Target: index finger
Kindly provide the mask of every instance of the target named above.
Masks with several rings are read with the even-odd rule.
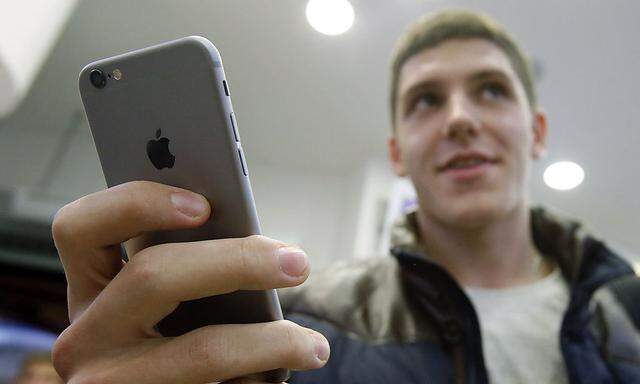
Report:
[[[65,206],[57,213],[52,226],[53,237],[66,273],[69,289],[68,299],[71,320],[92,301],[120,270],[122,266],[119,244],[142,233],[152,231],[197,227],[206,221],[210,213],[210,205],[203,196],[179,188],[146,181],[137,181],[123,184],[86,196]]]

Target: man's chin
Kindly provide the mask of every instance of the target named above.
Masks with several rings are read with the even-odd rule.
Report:
[[[468,198],[450,198],[446,199],[437,208],[435,214],[439,216],[440,220],[449,226],[463,229],[472,230],[479,229],[505,216],[510,210],[507,204],[494,196],[479,196],[473,197],[469,196]]]

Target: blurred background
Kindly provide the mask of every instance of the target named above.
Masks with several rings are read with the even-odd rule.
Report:
[[[62,204],[106,187],[76,86],[79,70],[90,61],[188,35],[201,35],[211,40],[222,54],[264,234],[305,247],[316,270],[337,261],[385,253],[387,228],[394,216],[412,204],[412,190],[406,182],[393,177],[386,159],[386,140],[390,131],[388,108],[389,59],[394,42],[410,22],[427,12],[448,7],[463,7],[488,13],[515,35],[535,61],[540,103],[549,114],[549,155],[534,165],[531,182],[532,200],[579,220],[624,256],[634,261],[640,252],[638,188],[640,125],[637,91],[640,87],[639,2],[628,0],[555,1],[349,0],[354,20],[333,8],[328,20],[341,21],[348,30],[331,36],[322,32],[322,18],[315,20],[307,0],[182,0],[95,1],[91,0],[21,1],[0,0],[0,30],[0,317],[16,326],[58,332],[66,326],[64,277],[50,235],[51,218]],[[549,166],[560,161],[576,162],[585,173],[582,183],[569,190],[552,189],[543,177]],[[51,343],[46,333],[31,346]],[[1,331],[0,344],[17,333]],[[5,365],[0,371],[16,372]],[[563,181],[573,176],[561,174]]]

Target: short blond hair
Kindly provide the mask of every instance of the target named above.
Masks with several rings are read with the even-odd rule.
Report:
[[[525,90],[531,110],[536,109],[537,99],[533,77],[532,62],[519,45],[507,32],[504,28],[486,15],[466,10],[446,10],[426,15],[411,25],[400,38],[397,43],[391,62],[391,76],[390,99],[392,127],[395,127],[396,109],[396,104],[400,71],[403,65],[409,58],[425,49],[434,47],[447,40],[457,38],[480,38],[485,39],[495,44],[505,52]]]

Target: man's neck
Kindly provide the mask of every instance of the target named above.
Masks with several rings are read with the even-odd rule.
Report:
[[[418,211],[418,221],[427,256],[431,260],[442,266],[463,286],[494,288],[504,288],[531,283],[548,274],[551,268],[540,256],[531,237],[530,228],[530,212],[527,206],[524,204],[509,215],[483,225],[481,229],[454,228],[432,220],[422,211]]]

